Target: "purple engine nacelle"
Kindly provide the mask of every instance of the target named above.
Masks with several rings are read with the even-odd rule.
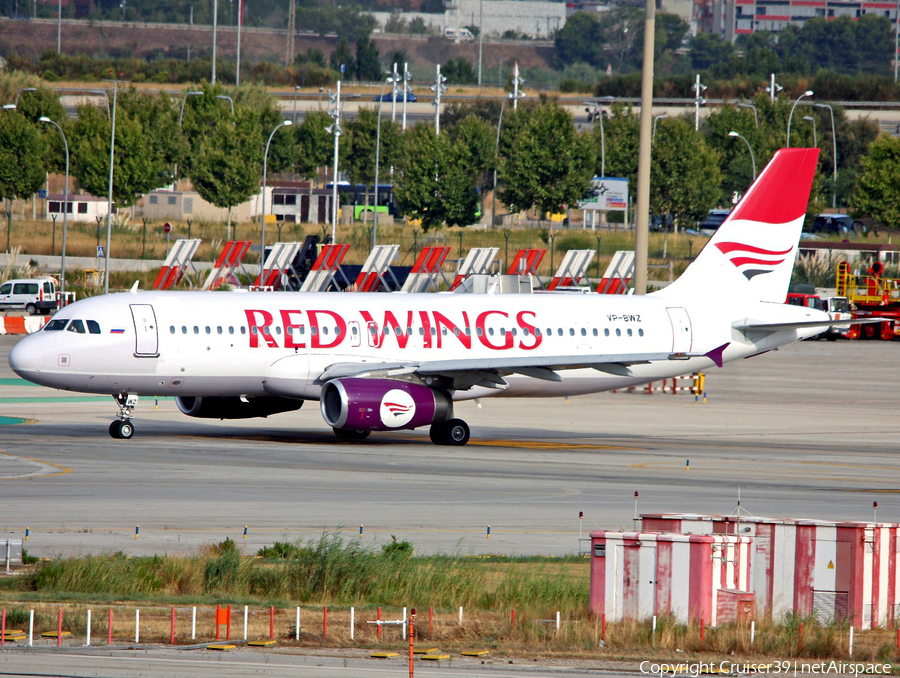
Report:
[[[452,401],[448,395],[420,384],[388,379],[344,378],[327,382],[322,388],[320,397],[321,411],[326,423],[336,429],[378,431],[414,428],[448,420],[452,415]]]

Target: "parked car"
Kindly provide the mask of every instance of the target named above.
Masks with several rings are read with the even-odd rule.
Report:
[[[385,102],[390,102],[394,99],[393,92],[388,92],[382,95],[377,95],[372,99],[376,102],[380,101]],[[413,92],[408,90],[406,96],[406,102],[417,102],[417,97]],[[401,102],[403,101],[403,95],[402,90],[397,92],[396,101]]]
[[[725,209],[714,209],[709,211],[706,217],[700,221],[697,228],[702,233],[710,234],[716,231],[725,220],[730,213],[731,210]]]
[[[857,235],[866,233],[866,225],[845,214],[820,214],[814,220],[809,229],[809,233],[817,233],[825,235]]]
[[[58,309],[58,301],[56,295],[56,283],[51,279],[46,279],[23,279],[9,280],[0,286],[0,310],[9,310],[22,309],[32,315],[45,314]]]

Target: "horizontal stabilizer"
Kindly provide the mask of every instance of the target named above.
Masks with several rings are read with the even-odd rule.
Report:
[[[732,326],[739,331],[751,331],[774,332],[788,330],[821,327],[825,329],[831,327],[845,328],[855,324],[881,323],[885,320],[880,318],[858,319],[846,320],[820,320],[784,322],[756,321],[749,318],[734,322]]]

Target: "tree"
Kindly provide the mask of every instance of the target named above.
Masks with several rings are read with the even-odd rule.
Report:
[[[653,162],[651,166],[651,191],[650,202],[651,212],[655,214],[670,214],[683,223],[699,221],[719,201],[721,177],[718,154],[706,144],[701,135],[683,118],[661,120],[652,145]]]
[[[341,164],[349,173],[351,183],[366,185],[365,206],[369,205],[369,186],[374,184],[378,113],[377,109],[367,108],[360,108],[356,119],[348,119],[344,126],[346,135],[341,146],[342,155]],[[389,120],[381,120],[379,162],[380,166],[379,179],[386,177],[384,170],[393,164],[399,132],[399,126]]]
[[[234,120],[219,118],[213,122],[207,134],[197,140],[192,150],[194,157],[191,167],[190,177],[199,195],[212,204],[229,210],[228,220],[230,224],[230,212],[233,207],[247,200],[259,191],[262,170],[263,150],[259,143],[262,132],[258,117],[250,111],[242,109],[237,111]]]
[[[175,163],[181,159],[186,149],[177,124],[178,114],[168,96],[155,96],[132,89],[119,93],[116,109],[116,125],[113,182],[113,198],[118,207],[133,205],[141,194],[171,183]],[[80,106],[77,119],[67,130],[71,160],[71,175],[78,179],[83,189],[94,195],[106,195],[108,190],[111,123],[106,110],[93,106]]]
[[[895,189],[900,183],[900,140],[882,133],[870,146],[868,155],[862,158],[860,162],[862,171],[851,201],[851,205],[855,215],[861,217],[870,217],[876,219],[889,228],[897,228],[900,224],[900,193]]]
[[[441,66],[441,74],[446,77],[449,84],[471,84],[477,81],[475,70],[471,62],[462,57],[455,59],[450,59]]]
[[[333,136],[326,131],[327,127],[332,124],[332,119],[325,111],[312,111],[307,113],[302,123],[294,128],[294,142],[296,150],[295,171],[302,177],[307,178],[316,176],[319,167],[327,165],[333,157]]]
[[[443,224],[464,226],[476,222],[478,208],[477,175],[471,170],[474,160],[473,151],[462,137],[452,140],[449,134],[435,135],[429,124],[420,124],[408,131],[403,139],[395,182],[395,195],[402,209],[412,218],[421,219],[424,231]]]
[[[349,41],[345,38],[340,38],[329,58],[329,62],[332,69],[342,73],[351,74],[356,71],[355,59],[352,54]],[[343,64],[345,71],[340,71]]]
[[[360,36],[356,42],[356,79],[362,81],[377,82],[381,80],[382,73],[379,52],[374,42],[367,36]]]
[[[571,64],[583,62],[596,66],[602,61],[602,45],[599,20],[594,13],[579,11],[569,17],[563,27],[557,31],[554,41],[556,52],[556,58],[560,64]]]
[[[502,153],[499,163],[499,174],[502,180],[499,196],[505,203],[523,209],[533,206],[542,214],[559,212],[583,199],[589,190],[594,167],[593,145],[590,140],[576,134],[573,117],[555,102],[544,103],[525,113],[522,120],[513,120],[510,141]]]
[[[706,70],[718,63],[727,61],[734,51],[733,45],[714,33],[698,33],[690,42],[691,67],[696,70]]]
[[[4,112],[0,117],[0,198],[7,200],[7,244],[11,228],[12,212],[9,202],[17,198],[25,198],[31,196],[40,188],[45,178],[45,169],[44,165],[45,147],[34,125],[21,114],[13,112]]]

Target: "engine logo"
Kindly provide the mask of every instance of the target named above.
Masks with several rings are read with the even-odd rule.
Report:
[[[380,417],[383,424],[390,428],[397,428],[407,425],[413,418],[416,411],[415,401],[408,392],[398,389],[391,389],[382,397],[380,408]]]

